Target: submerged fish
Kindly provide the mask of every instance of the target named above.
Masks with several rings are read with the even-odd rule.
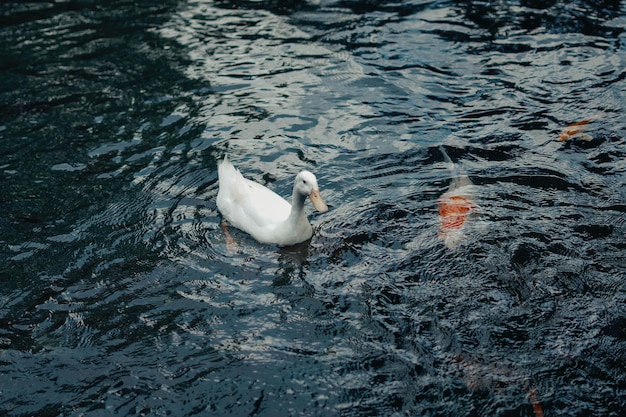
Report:
[[[440,146],[440,150],[445,160],[450,166],[454,174],[451,184],[447,192],[442,195],[438,201],[438,208],[441,224],[441,228],[439,235],[448,249],[453,249],[466,238],[464,231],[464,227],[468,217],[474,210],[477,207],[473,200],[473,191],[474,185],[467,175],[459,171],[446,152],[444,148]]]
[[[482,390],[493,391],[504,387],[517,385],[525,390],[527,395],[535,417],[544,417],[542,405],[538,398],[537,392],[537,388],[533,387],[525,376],[520,374],[509,366],[502,366],[496,361],[474,360],[467,358],[462,355],[456,355],[451,358],[453,362],[457,364],[462,372],[461,376],[468,389],[473,390]]]
[[[536,389],[533,389],[528,392],[528,396],[532,406],[535,417],[544,417],[543,410],[542,406],[537,397],[536,393]]]
[[[580,121],[572,123],[562,130],[559,136],[559,141],[563,142],[575,137],[578,137],[584,140],[589,141],[593,139],[590,135],[583,133],[588,126],[594,119],[585,119]]]

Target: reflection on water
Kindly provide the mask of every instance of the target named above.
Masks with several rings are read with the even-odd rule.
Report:
[[[552,1],[477,2],[419,1],[225,2],[29,2],[0,6],[1,77],[0,84],[0,261],[0,410],[7,415],[373,415],[619,415],[624,404],[625,212],[624,40],[625,15],[621,2]],[[281,250],[257,243],[240,230],[231,230],[239,251],[229,251],[214,200],[218,190],[216,162],[227,153],[250,178],[289,196],[294,173],[305,168],[315,172],[331,210],[309,216],[316,232],[310,244]],[[476,211],[464,227],[465,239],[451,250],[442,243],[437,203],[453,178],[439,149],[442,145],[460,170],[471,178]],[[558,141],[568,125],[590,119],[584,130]]]

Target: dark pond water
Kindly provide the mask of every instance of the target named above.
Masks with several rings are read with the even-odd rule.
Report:
[[[619,416],[626,405],[626,120],[624,116],[626,91],[626,3],[617,1],[322,1],[318,3],[287,1],[82,1],[2,3],[0,18],[0,414],[10,416],[186,415],[191,416]],[[228,250],[215,203],[218,188],[216,162],[226,154],[248,176],[288,196],[295,173],[303,168],[315,172],[330,212],[309,215],[316,231],[310,243],[286,250],[257,243],[243,232],[231,230],[240,247],[235,254]],[[437,202],[453,178],[439,147],[474,181],[475,214],[464,224],[465,239],[451,250],[441,240]],[[570,123],[589,120],[584,133],[559,142],[559,135]]]

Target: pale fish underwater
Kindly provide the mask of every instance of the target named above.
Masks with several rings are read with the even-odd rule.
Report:
[[[466,174],[459,171],[446,152],[444,148],[440,145],[440,150],[445,160],[450,166],[450,168],[453,173],[453,178],[449,188],[438,200],[438,210],[441,222],[439,236],[443,241],[446,247],[453,249],[466,239],[465,228],[468,218],[475,210],[477,206],[473,200],[474,190],[475,186]]]

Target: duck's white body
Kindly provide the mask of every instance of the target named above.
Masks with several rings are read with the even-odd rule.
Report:
[[[217,208],[231,225],[248,233],[261,243],[268,243],[284,246],[293,245],[310,239],[312,235],[312,228],[304,211],[304,202],[308,196],[318,211],[325,213],[328,209],[319,192],[316,178],[312,173],[305,171],[300,172],[295,179],[291,204],[274,192],[259,184],[244,178],[241,173],[225,158],[218,166],[219,188],[217,199]]]

